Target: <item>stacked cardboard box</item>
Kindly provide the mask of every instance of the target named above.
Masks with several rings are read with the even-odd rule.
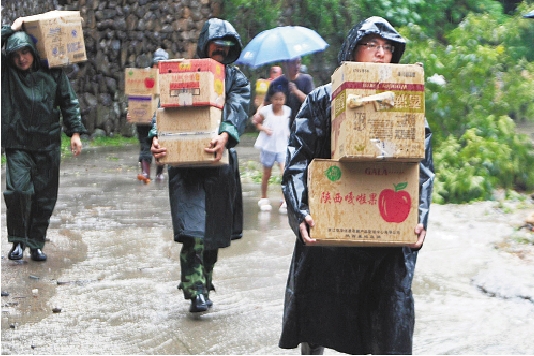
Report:
[[[229,158],[226,149],[221,160],[215,162],[215,154],[209,153],[203,149],[210,146],[211,141],[218,133],[223,108],[225,101],[225,69],[224,65],[212,59],[179,59],[159,62],[159,79],[160,101],[161,108],[157,110],[156,116],[159,144],[167,149],[167,156],[159,160],[162,163],[179,166],[199,166],[228,164]]]
[[[419,191],[419,163],[424,157],[424,111],[424,71],[420,65],[412,65],[345,62],[332,75],[332,125],[331,130],[332,160],[313,160],[308,169],[308,186],[310,215],[314,218],[315,226],[310,229],[310,236],[323,245],[359,246],[397,246],[415,243],[416,239],[413,230],[418,221]]]
[[[332,75],[332,158],[342,160],[368,159],[373,160],[382,158],[408,162],[424,159],[424,71],[421,66],[414,64],[392,64],[345,62]]]
[[[200,106],[206,106],[211,105],[219,108],[223,108],[225,101],[225,66],[209,57],[204,59],[182,59],[165,61],[159,62],[161,107]]]
[[[128,111],[132,122],[144,124],[150,124],[158,105],[158,94],[159,90],[158,81],[158,69],[146,68],[142,69],[136,68],[126,68],[125,73],[125,94],[128,95]]]
[[[46,13],[24,17],[23,30],[32,37],[35,42],[37,51],[42,62],[49,68],[56,67],[61,67],[72,63],[81,62],[87,60],[86,55],[82,25],[83,20],[79,11],[51,11]]]

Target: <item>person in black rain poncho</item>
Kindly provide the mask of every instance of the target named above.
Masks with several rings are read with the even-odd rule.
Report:
[[[230,164],[210,167],[182,167],[170,166],[168,170],[170,203],[174,235],[174,240],[183,244],[180,257],[181,267],[181,281],[179,288],[183,290],[184,297],[191,300],[190,312],[195,313],[205,312],[213,304],[209,297],[210,290],[214,290],[212,282],[213,269],[217,259],[218,249],[230,246],[231,240],[242,238],[243,218],[242,193],[237,156],[234,148],[239,142],[240,136],[244,131],[248,115],[250,96],[250,84],[245,75],[231,64],[238,59],[242,50],[242,44],[239,35],[228,21],[212,17],[203,25],[197,45],[197,57],[202,58],[211,58],[226,65],[226,99],[219,128],[219,135],[211,141],[211,147],[205,150],[216,154],[216,160],[220,160],[225,149],[229,150]],[[166,148],[159,146],[155,125],[148,136],[153,136],[152,151],[155,158],[160,158],[166,154]]]
[[[331,83],[315,89],[308,95],[292,126],[285,172],[282,181],[282,187],[287,201],[289,223],[297,237],[287,283],[282,329],[278,347],[285,349],[295,348],[301,343],[301,354],[322,354],[324,347],[351,354],[411,354],[414,323],[414,304],[411,288],[417,254],[425,238],[434,172],[431,151],[431,133],[425,119],[425,158],[420,164],[420,182],[419,223],[413,231],[418,236],[416,244],[408,247],[325,247],[313,246],[315,240],[309,239],[308,228],[314,224],[307,203],[307,167],[314,158],[331,158]],[[338,55],[338,64],[344,61],[398,63],[404,52],[406,42],[384,18],[372,17],[365,20],[351,30]]]

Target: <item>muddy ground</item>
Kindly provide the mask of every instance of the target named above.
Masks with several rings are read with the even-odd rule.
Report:
[[[37,263],[30,260],[28,250],[23,261],[9,261],[5,222],[5,206],[2,200],[1,284],[2,296],[1,350],[6,354],[299,354],[299,350],[279,350],[277,345],[281,324],[284,291],[294,240],[285,216],[276,211],[260,212],[257,206],[260,186],[250,178],[258,167],[258,152],[252,148],[253,141],[246,138],[238,150],[242,165],[245,212],[244,238],[233,242],[230,248],[221,250],[215,270],[214,281],[217,291],[211,296],[215,304],[212,311],[196,320],[187,315],[188,303],[176,288],[180,278],[179,261],[180,246],[173,241],[166,182],[155,182],[145,185],[137,180],[137,147],[86,149],[79,158],[66,158],[62,163],[60,194],[50,228],[45,252],[50,256],[47,262]],[[532,233],[519,228],[534,210],[532,199],[525,195],[523,200],[456,205],[435,205],[431,208],[427,239],[418,259],[413,288],[416,304],[415,354],[534,354],[534,246],[517,242],[526,239],[532,241]],[[280,193],[272,186],[269,192],[274,206]]]

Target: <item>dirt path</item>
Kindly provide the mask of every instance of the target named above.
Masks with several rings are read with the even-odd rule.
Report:
[[[5,222],[5,206],[2,200],[1,262],[2,288],[2,354],[299,354],[299,350],[279,350],[277,344],[280,332],[284,290],[293,247],[294,237],[287,224],[287,218],[276,211],[266,214],[258,211],[259,185],[244,177],[245,230],[243,239],[233,242],[230,248],[221,250],[215,273],[214,310],[198,321],[187,317],[188,304],[176,288],[179,280],[179,247],[173,242],[166,183],[145,185],[135,179],[137,172],[137,150],[134,146],[117,149],[89,149],[78,159],[66,159],[62,165],[60,194],[50,228],[46,250],[50,259],[45,263],[34,263],[26,256],[23,261],[9,261]],[[416,304],[415,354],[531,354],[534,349],[534,247],[513,242],[531,234],[517,228],[534,208],[531,199],[522,202],[488,202],[465,205],[435,205],[431,207],[427,241],[419,254],[413,288]],[[252,147],[253,139],[245,138],[238,150],[243,167],[254,167],[259,155]],[[278,194],[273,186],[271,196]]]

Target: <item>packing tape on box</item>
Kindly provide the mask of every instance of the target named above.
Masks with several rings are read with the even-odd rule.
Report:
[[[395,93],[391,91],[387,91],[380,93],[371,95],[367,97],[363,97],[360,95],[353,94],[349,94],[347,98],[347,107],[352,108],[357,108],[362,106],[368,103],[373,103],[377,111],[378,111],[381,105],[389,108],[394,106],[395,102]]]

